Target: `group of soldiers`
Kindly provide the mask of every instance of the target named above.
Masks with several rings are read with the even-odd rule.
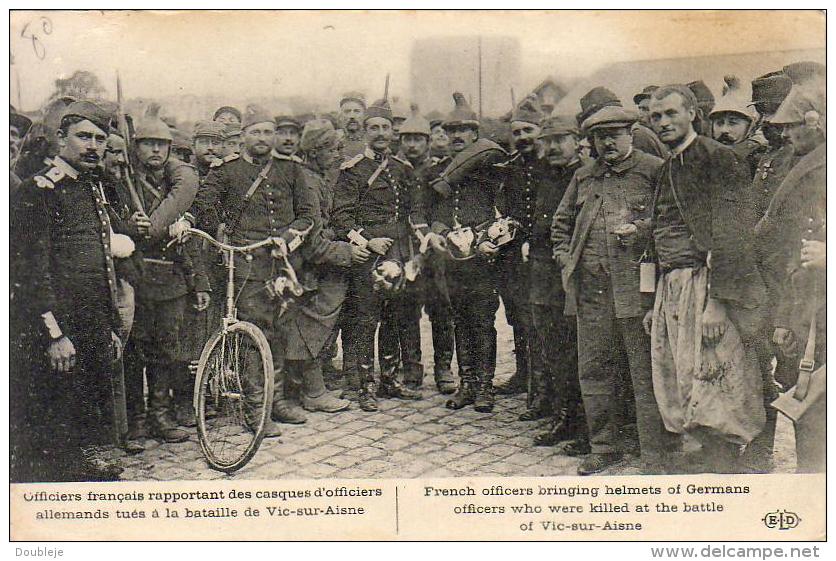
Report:
[[[304,424],[308,412],[377,411],[379,399],[418,400],[426,397],[419,322],[424,308],[432,327],[433,383],[449,408],[491,413],[497,395],[528,393],[520,421],[548,421],[532,443],[582,457],[578,474],[598,473],[636,452],[647,474],[689,469],[717,472],[770,471],[777,413],[770,406],[780,388],[794,385],[800,357],[824,365],[825,117],[823,66],[799,62],[753,80],[751,98],[742,95],[739,80],[730,76],[719,100],[700,80],[686,85],[647,86],[627,105],[604,86],[585,94],[575,115],[545,115],[535,97],[528,97],[511,112],[507,144],[481,137],[479,117],[458,92],[448,115],[395,114],[385,98],[371,104],[357,91],[341,97],[337,118],[274,116],[260,106],[222,107],[186,134],[151,111],[124,127],[112,103],[57,99],[36,125],[19,112],[11,114],[12,480],[117,480],[120,467],[95,461],[83,450],[109,437],[114,368],[124,370],[128,453],[140,452],[148,435],[166,442],[186,441],[195,422],[192,404],[193,366],[224,311],[226,271],[217,249],[187,234],[194,227],[237,246],[272,238],[273,244],[234,268],[238,318],[258,325],[271,345],[275,388],[265,438],[279,437],[282,424]],[[823,467],[823,402],[796,427],[799,470],[812,471]],[[505,384],[494,386],[498,344],[495,320],[501,299],[513,334],[516,371]],[[270,290],[290,264],[305,292],[291,300]],[[259,402],[265,390],[253,372],[247,399]],[[683,452],[683,434],[702,445],[697,454]],[[342,369],[335,367],[338,339],[343,351]]]

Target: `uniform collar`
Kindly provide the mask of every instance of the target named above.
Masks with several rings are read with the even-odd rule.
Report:
[[[282,160],[292,161],[298,163],[303,163],[301,158],[295,154],[290,155],[286,155],[278,153],[275,149],[271,151],[271,155],[275,158]]]
[[[50,164],[59,169],[67,176],[73,179],[78,179],[80,173],[68,163],[59,156],[55,156]]]
[[[264,164],[254,161],[254,159],[244,150],[243,149],[240,155],[242,159],[248,163],[254,165],[264,165]],[[269,162],[269,157],[268,160]]]
[[[381,162],[391,154],[388,150],[384,153],[377,153],[369,147],[367,145],[364,151],[364,156],[369,159],[377,162]]]
[[[671,155],[676,156],[682,153],[695,141],[698,135],[693,129],[691,131],[681,143],[675,147],[671,149]]]

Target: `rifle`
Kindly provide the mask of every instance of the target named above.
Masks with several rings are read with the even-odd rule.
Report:
[[[133,204],[136,209],[145,214],[145,210],[136,190],[133,179],[134,177],[134,169],[131,160],[132,147],[133,145],[130,127],[128,121],[127,116],[124,110],[121,80],[117,70],[116,78],[117,86],[117,128],[125,143],[123,154],[125,162],[125,182],[127,187]]]
[[[384,93],[383,97],[384,101],[388,101],[389,85],[390,79],[390,75],[391,74],[387,73],[385,81]]]

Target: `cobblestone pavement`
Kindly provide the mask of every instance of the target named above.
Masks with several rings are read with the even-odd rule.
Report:
[[[575,475],[579,460],[560,454],[557,447],[532,447],[532,438],[542,427],[540,422],[522,422],[517,419],[525,407],[524,395],[498,399],[493,414],[481,414],[469,407],[457,412],[443,407],[447,397],[438,394],[432,381],[430,324],[425,316],[422,321],[422,340],[427,374],[422,401],[381,400],[379,413],[362,412],[354,403],[351,410],[337,414],[311,413],[305,425],[282,425],[283,433],[279,439],[265,440],[249,464],[231,476],[210,469],[203,459],[195,434],[189,441],[177,444],[160,444],[153,440],[145,441],[146,451],[136,456],[122,456],[123,480],[279,479],[456,477],[477,476],[542,476]],[[499,333],[497,383],[510,376],[514,367],[512,336],[501,309],[496,321]],[[795,463],[791,426],[781,422],[777,436],[776,471],[791,472]],[[640,474],[635,456],[626,456],[625,461],[606,472],[612,474]]]

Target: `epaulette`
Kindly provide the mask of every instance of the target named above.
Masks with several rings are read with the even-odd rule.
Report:
[[[210,164],[210,168],[218,167],[225,163],[228,163],[235,160],[239,158],[239,154],[232,153],[228,155],[221,159],[216,159]]]
[[[408,161],[400,158],[396,156],[391,156],[392,159],[404,165],[409,168],[413,168],[414,166]]]
[[[344,170],[349,169],[364,159],[365,155],[361,153],[348,160],[342,163],[339,167],[340,170]]]
[[[35,183],[39,188],[46,189],[53,189],[56,183],[62,180],[67,175],[59,167],[52,167],[42,176],[40,175],[34,176]]]
[[[304,163],[302,159],[298,156],[294,154],[292,155],[287,155],[281,154],[273,150],[271,153],[272,156],[277,159],[289,161],[300,164]]]

